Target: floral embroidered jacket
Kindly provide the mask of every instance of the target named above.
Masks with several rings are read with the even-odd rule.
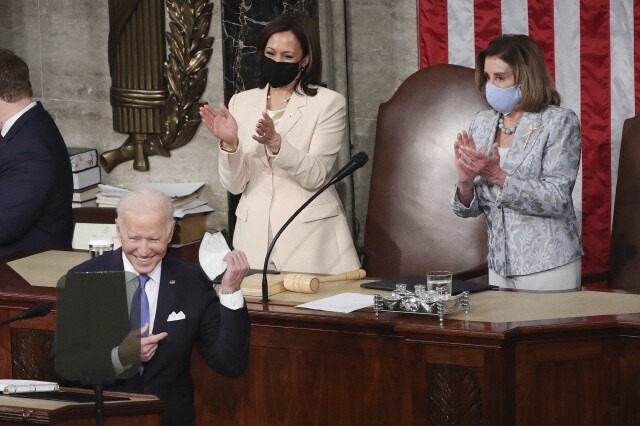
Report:
[[[474,197],[468,208],[457,199],[457,184],[452,193],[451,204],[454,212],[460,217],[474,217],[484,212],[487,221],[488,243],[488,267],[502,276],[525,275],[550,269],[564,265],[582,256],[583,252],[579,230],[573,204],[572,195],[581,157],[581,135],[579,119],[573,111],[555,106],[550,106],[540,112],[525,112],[521,118],[502,168],[507,174],[503,189],[478,176],[474,182]],[[476,113],[469,128],[478,149],[485,145],[489,154],[496,136],[499,114],[492,110]]]

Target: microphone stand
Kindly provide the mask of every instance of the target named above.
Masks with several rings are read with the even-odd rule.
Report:
[[[353,156],[349,162],[342,167],[332,179],[323,186],[300,207],[296,211],[284,224],[277,233],[273,239],[268,249],[264,264],[262,278],[262,303],[268,303],[268,284],[266,275],[268,263],[271,253],[276,242],[284,230],[300,212],[328,188],[346,177],[350,175],[358,169],[365,165],[368,160],[368,156],[363,152],[359,152]]]
[[[0,322],[0,326],[2,326],[10,323],[20,319],[21,318],[15,317],[14,317],[7,320]]]
[[[267,268],[269,259],[275,243],[284,230],[301,211],[329,187],[336,183],[336,180],[332,179],[311,197],[299,208],[296,211],[285,223],[276,234],[271,243],[268,249],[263,267],[262,280],[262,303],[269,303],[268,295]]]
[[[28,309],[24,311],[18,315],[8,319],[0,322],[0,326],[8,324],[18,320],[29,319],[35,317],[45,316],[50,312],[51,308],[51,304],[48,302],[38,302],[37,304]]]

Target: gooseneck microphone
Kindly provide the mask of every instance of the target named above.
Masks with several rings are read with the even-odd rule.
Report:
[[[352,173],[366,164],[368,160],[368,155],[364,152],[359,152],[352,157],[336,174],[329,182],[326,187],[321,189],[318,194],[322,192],[327,187],[332,185],[340,181]]]
[[[40,301],[33,306],[22,312],[18,315],[2,322],[0,322],[0,326],[10,323],[14,321],[28,319],[36,317],[43,316],[47,315],[52,309],[50,302]]]
[[[267,267],[271,253],[276,242],[284,230],[303,209],[307,206],[324,191],[331,186],[340,181],[366,164],[368,160],[368,155],[364,152],[359,152],[352,157],[336,174],[333,178],[322,187],[299,208],[294,213],[284,224],[275,235],[269,247],[265,258],[262,276],[262,303],[269,303],[268,296]]]

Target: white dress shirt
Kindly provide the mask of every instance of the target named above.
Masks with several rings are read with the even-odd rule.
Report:
[[[145,286],[145,290],[149,303],[149,328],[148,335],[152,334],[155,320],[161,275],[161,271],[162,259],[151,272],[147,274],[150,277]],[[227,295],[219,291],[219,297],[221,305],[229,309],[234,310],[241,309],[244,305],[243,291],[239,290]],[[120,361],[118,354],[118,347],[114,347],[111,352],[111,358],[116,374],[118,375],[124,372],[125,368]],[[135,269],[126,256],[122,251],[122,256],[124,271],[133,274],[136,278],[140,275]],[[139,286],[139,280],[131,280],[135,284],[133,291]],[[133,298],[133,292],[129,292],[129,285],[127,290],[128,299]],[[130,310],[131,300],[128,300],[128,305]],[[129,364],[126,368],[130,368]]]
[[[37,101],[33,101],[26,107],[16,114],[10,118],[4,123],[0,132],[1,136],[4,138],[9,131],[12,125],[24,114],[29,110],[37,105]]]
[[[149,329],[148,334],[152,334],[154,324],[157,305],[161,273],[162,259],[151,272],[147,274],[150,277],[145,286],[145,290],[149,303]],[[125,272],[128,272],[138,277],[139,273],[135,269],[126,256],[124,252],[122,254],[123,263]],[[135,289],[137,289],[140,280],[135,280]]]

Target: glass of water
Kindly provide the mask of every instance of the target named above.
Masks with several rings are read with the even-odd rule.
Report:
[[[113,237],[102,235],[93,235],[89,242],[89,247],[91,258],[97,257],[107,251],[112,251],[114,248]]]
[[[426,273],[427,283],[427,290],[433,290],[437,294],[447,298],[451,296],[452,292],[452,272],[448,271],[434,271]]]

